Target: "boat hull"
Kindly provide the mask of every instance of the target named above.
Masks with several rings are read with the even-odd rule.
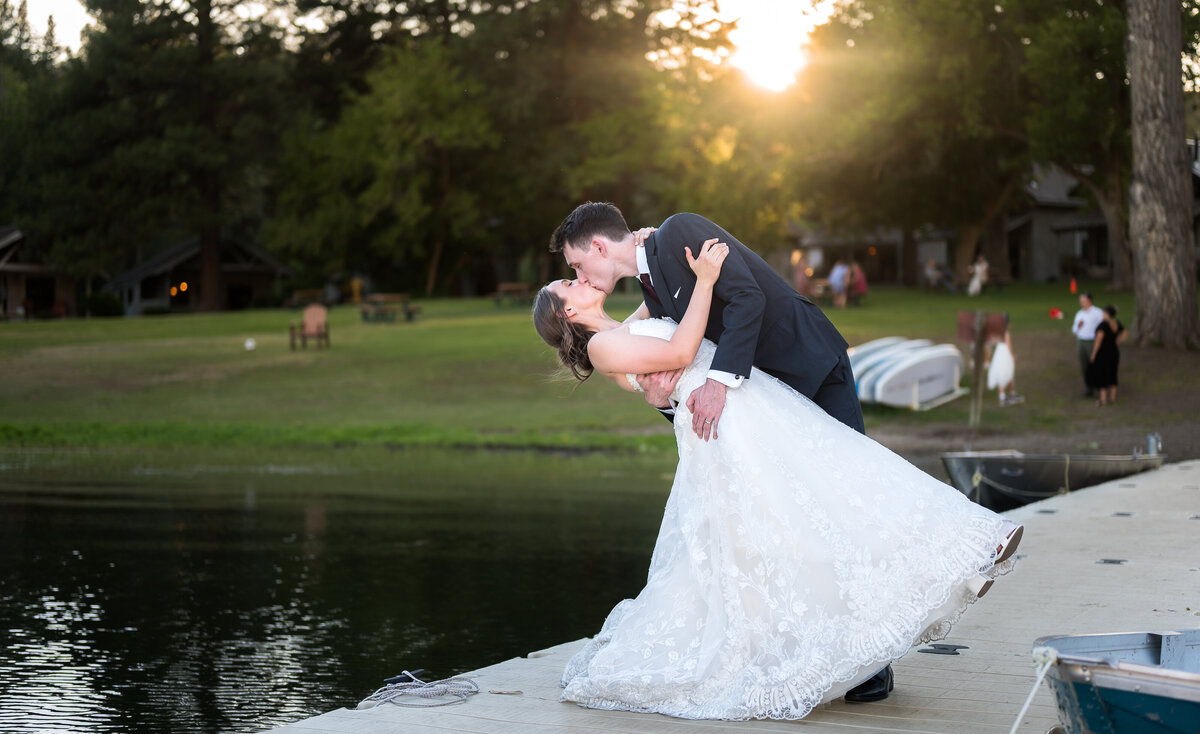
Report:
[[[1005,511],[1053,496],[1160,467],[1166,456],[1162,454],[1099,455],[1027,454],[1017,451],[946,452],[941,458],[953,485],[977,503],[996,511]]]
[[[857,394],[864,405],[872,403],[915,410],[927,410],[966,394],[967,390],[959,386],[962,369],[962,355],[954,345],[934,345],[927,339],[904,339],[897,336],[879,339],[848,349]]]
[[[874,403],[917,410],[921,405],[958,390],[962,367],[962,357],[954,345],[938,345],[914,350],[892,363],[873,371],[880,375],[874,380],[871,390]]]
[[[908,340],[902,337],[884,337],[860,345],[849,347],[847,353],[852,369],[856,370],[859,364],[865,359],[871,355],[878,352],[883,349],[891,347]]]
[[[881,348],[872,350],[864,356],[859,355],[851,362],[852,372],[856,381],[856,386],[862,395],[861,381],[876,369],[897,358],[912,351],[932,346],[932,342],[926,339],[913,339],[885,345]]]
[[[1057,658],[1048,671],[1047,681],[1055,696],[1063,729],[1069,734],[1164,734],[1168,732],[1200,732],[1200,629],[1175,632],[1081,635],[1041,638],[1034,645],[1053,649]]]
[[[1200,731],[1200,704],[1129,691],[1097,689],[1091,684],[1048,679],[1058,705],[1059,715],[1065,734],[1141,734],[1192,733]]]

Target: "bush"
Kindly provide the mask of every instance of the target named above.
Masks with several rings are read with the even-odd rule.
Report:
[[[119,296],[115,294],[106,292],[96,292],[87,297],[86,302],[86,308],[88,313],[93,316],[103,317],[120,316],[124,316],[124,308],[121,300]]]

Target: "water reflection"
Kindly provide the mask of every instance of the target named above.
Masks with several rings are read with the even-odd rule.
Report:
[[[640,589],[669,483],[670,460],[658,457],[570,457],[506,454],[347,450],[319,456],[189,455],[0,455],[0,730],[7,732],[249,732],[352,704],[402,669],[424,668],[440,678],[593,633],[613,602]]]

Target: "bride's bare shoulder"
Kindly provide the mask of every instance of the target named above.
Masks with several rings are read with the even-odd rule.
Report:
[[[588,353],[594,366],[598,367],[609,362],[611,358],[615,357],[624,351],[628,345],[628,339],[632,334],[626,325],[595,333],[588,342]]]
[[[631,334],[627,324],[622,326],[598,332],[592,336],[588,343],[589,349],[599,346],[604,347],[618,342]]]

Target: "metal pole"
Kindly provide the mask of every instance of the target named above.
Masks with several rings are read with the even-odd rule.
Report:
[[[979,426],[981,418],[983,397],[985,387],[983,367],[984,350],[987,313],[982,310],[977,310],[975,316],[974,337],[972,353],[973,363],[973,380],[969,420],[969,427],[974,428]]]

